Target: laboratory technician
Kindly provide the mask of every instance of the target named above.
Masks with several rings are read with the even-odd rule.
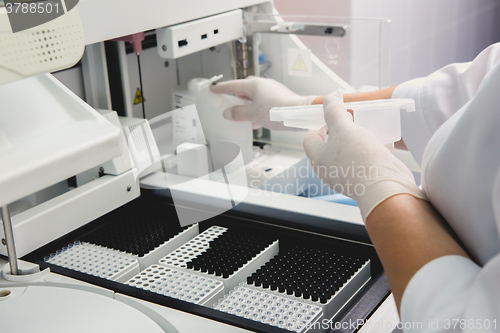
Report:
[[[486,49],[471,62],[449,65],[423,78],[414,79],[398,86],[369,93],[345,94],[345,101],[387,98],[414,98],[417,112],[402,114],[402,133],[405,144],[422,167],[422,187],[417,186],[410,171],[368,131],[356,125],[342,102],[332,94],[325,98],[312,96],[299,96],[273,80],[257,78],[224,82],[211,87],[213,92],[234,94],[250,99],[253,103],[247,106],[238,106],[225,111],[225,117],[235,120],[252,120],[254,124],[278,130],[281,126],[270,122],[268,112],[273,106],[302,105],[323,101],[327,127],[319,131],[309,131],[304,140],[304,148],[320,178],[331,187],[349,182],[365,189],[362,195],[351,195],[358,203],[369,234],[386,271],[406,332],[500,332],[500,44],[494,44]],[[377,167],[377,176],[360,176],[328,173],[329,168],[351,165],[362,168]]]

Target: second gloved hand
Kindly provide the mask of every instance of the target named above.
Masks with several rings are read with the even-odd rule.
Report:
[[[325,120],[328,128],[324,128],[319,131],[309,131],[304,140],[304,147],[307,155],[311,161],[314,170],[322,180],[334,190],[352,198],[357,201],[364,220],[376,206],[389,197],[399,194],[409,194],[422,199],[426,199],[424,192],[416,185],[411,171],[399,160],[367,130],[355,124],[351,115],[346,109],[344,104],[332,94],[325,98],[324,103]]]
[[[221,82],[211,86],[210,90],[215,93],[221,93],[235,95],[241,98],[250,100],[252,103],[248,105],[242,106],[241,105],[232,107],[224,112],[224,117],[237,121],[252,121],[255,130],[261,126],[273,130],[282,130],[289,129],[280,122],[271,122],[269,118],[269,112],[272,107],[287,106],[310,105],[316,96],[301,96],[293,92],[285,86],[275,80],[252,76],[250,76],[245,79]]]

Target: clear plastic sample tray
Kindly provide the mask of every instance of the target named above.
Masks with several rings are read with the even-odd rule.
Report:
[[[354,122],[372,132],[383,144],[388,144],[401,140],[400,111],[412,112],[415,111],[415,103],[413,99],[388,99],[386,100],[381,100],[345,103],[346,108],[353,111]],[[275,107],[270,110],[270,121],[282,121],[285,126],[306,129],[318,130],[325,126],[323,104],[319,105],[280,107]]]

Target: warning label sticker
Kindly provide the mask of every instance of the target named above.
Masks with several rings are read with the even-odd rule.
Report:
[[[140,89],[141,88],[137,88],[134,100],[134,105],[140,104],[141,103],[145,100]]]
[[[290,48],[288,51],[288,74],[291,76],[308,77],[312,77],[312,71],[311,50],[309,49],[304,50],[300,49],[294,49]]]

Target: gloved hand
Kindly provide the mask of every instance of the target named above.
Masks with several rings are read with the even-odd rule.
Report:
[[[215,93],[222,93],[234,95],[251,101],[251,104],[244,106],[234,106],[224,111],[225,118],[237,121],[252,121],[254,129],[262,127],[274,130],[280,130],[291,129],[286,127],[280,122],[271,122],[269,118],[269,112],[271,108],[281,106],[310,105],[316,96],[301,96],[296,94],[280,83],[275,80],[252,76],[250,76],[245,79],[222,82],[210,86],[210,90]]]
[[[397,194],[405,193],[426,200],[425,194],[416,184],[411,171],[384,146],[379,142],[371,132],[355,124],[351,114],[346,110],[345,105],[333,94],[329,94],[324,101],[325,120],[329,129],[325,127],[318,131],[309,131],[304,140],[304,149],[311,162],[314,171],[322,180],[334,190],[352,198],[357,201],[364,220],[376,206],[386,199]]]

